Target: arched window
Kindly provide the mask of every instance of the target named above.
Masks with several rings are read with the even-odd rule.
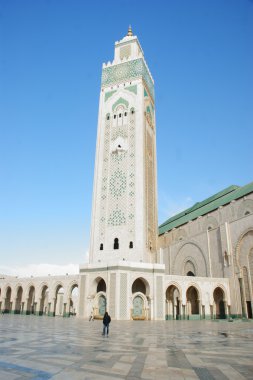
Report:
[[[133,248],[133,243],[134,242],[130,241],[129,246],[129,248]]]
[[[103,250],[103,243],[101,243],[100,246],[100,250]]]
[[[192,271],[188,271],[187,274],[187,276],[195,276],[193,272]]]
[[[114,240],[114,249],[119,249],[119,240],[120,239],[116,238]]]
[[[108,114],[106,118],[108,120],[110,120],[110,115]]]

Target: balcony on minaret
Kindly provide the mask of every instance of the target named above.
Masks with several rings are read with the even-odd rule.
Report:
[[[131,60],[139,58],[144,58],[144,54],[137,37],[133,35],[131,27],[129,27],[127,35],[121,40],[116,42],[115,45],[114,64],[118,64],[127,60]]]

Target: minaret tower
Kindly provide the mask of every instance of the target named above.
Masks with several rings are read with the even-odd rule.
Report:
[[[98,118],[98,125],[94,182],[90,249],[90,264],[114,263],[119,261],[156,263],[157,236],[157,195],[156,172],[156,141],[154,91],[154,82],[144,58],[144,54],[137,37],[133,35],[131,27],[129,27],[127,35],[121,40],[115,43],[114,60],[103,65]]]

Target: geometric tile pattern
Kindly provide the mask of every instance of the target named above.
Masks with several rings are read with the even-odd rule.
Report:
[[[123,63],[107,67],[103,69],[102,74],[102,86],[108,86],[116,84],[120,82],[124,82],[141,77],[142,77],[146,84],[152,98],[154,100],[154,86],[153,81],[150,76],[150,74],[144,61],[141,57],[137,59],[133,60]]]
[[[243,322],[179,321],[111,321],[109,339],[102,336],[102,321],[91,322],[73,317],[69,318],[55,317],[56,318],[14,315],[2,315],[0,319],[0,379],[13,380],[11,379],[100,380],[125,379],[129,380],[146,379],[154,379],[165,380],[169,379],[234,380],[253,379],[253,352],[252,348],[253,328],[253,322]]]

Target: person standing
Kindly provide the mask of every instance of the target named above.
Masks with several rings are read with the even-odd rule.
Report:
[[[108,338],[109,330],[109,325],[111,321],[111,318],[109,314],[107,313],[109,312],[105,312],[103,319],[103,331],[102,335],[105,336],[106,334]]]

